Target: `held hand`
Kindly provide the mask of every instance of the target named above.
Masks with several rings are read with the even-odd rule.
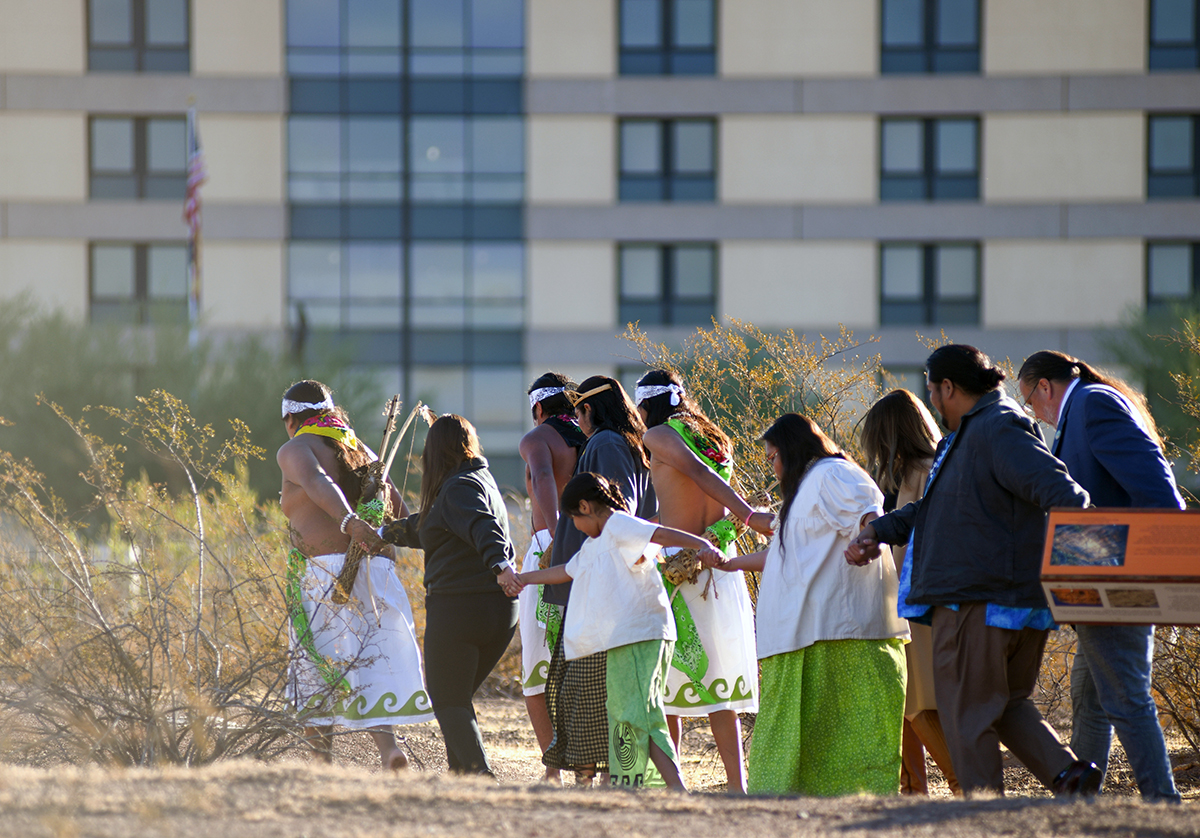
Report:
[[[519,574],[515,573],[510,566],[496,578],[498,583],[503,590],[505,594],[512,598],[518,596],[524,586]]]
[[[848,564],[855,566],[865,566],[881,555],[881,548],[873,528],[870,524],[867,524],[853,541],[852,540],[844,554]]]
[[[704,567],[720,569],[727,560],[724,556],[713,548],[709,547],[701,550],[697,553],[697,557]]]
[[[757,511],[752,514],[748,520],[748,526],[756,532],[766,536],[771,536],[774,532],[775,517],[772,513],[763,511]]]
[[[375,529],[368,523],[360,518],[355,517],[350,519],[346,527],[346,533],[350,536],[351,540],[364,546],[370,555],[380,555],[388,551],[389,545],[381,539]]]

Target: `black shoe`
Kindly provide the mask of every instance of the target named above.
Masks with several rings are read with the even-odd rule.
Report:
[[[1092,798],[1099,792],[1103,774],[1094,763],[1082,760],[1076,760],[1060,773],[1053,782],[1052,790],[1056,796]]]

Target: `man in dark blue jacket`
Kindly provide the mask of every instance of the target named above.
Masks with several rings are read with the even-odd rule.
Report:
[[[1054,351],[1040,351],[1027,358],[1018,376],[1025,403],[1039,419],[1056,428],[1052,452],[1065,463],[1072,477],[1088,491],[1094,506],[1183,509],[1184,505],[1143,398],[1122,382],[1105,376],[1076,358]],[[1120,738],[1144,799],[1180,802],[1151,690],[1154,627],[1149,625],[1077,625],[1078,644],[1071,674],[1073,717],[1072,750],[1106,771],[1114,727]]]

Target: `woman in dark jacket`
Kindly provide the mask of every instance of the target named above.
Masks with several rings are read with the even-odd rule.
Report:
[[[420,512],[387,525],[379,533],[386,542],[425,551],[426,625],[424,643],[427,688],[446,746],[449,767],[453,771],[492,774],[482,742],[472,701],[473,695],[503,655],[516,629],[518,604],[501,589],[514,585],[515,550],[509,534],[506,508],[482,452],[474,426],[460,415],[444,414],[431,427],[424,446]]]

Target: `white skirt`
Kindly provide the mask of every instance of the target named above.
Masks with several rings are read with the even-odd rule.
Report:
[[[435,718],[422,676],[421,658],[407,594],[396,576],[392,562],[384,557],[372,557],[369,564],[370,581],[379,615],[377,620],[368,591],[368,563],[364,558],[347,603],[336,606],[329,597],[345,558],[341,553],[308,558],[300,597],[313,635],[310,649],[299,640],[295,624],[290,624],[292,652],[288,692],[298,711],[313,713],[303,720],[313,726],[334,724],[357,729],[425,722]],[[312,652],[322,655],[326,666],[318,666]]]
[[[755,642],[753,610],[743,573],[703,569],[696,583],[684,583],[672,594],[672,598],[682,598],[688,607],[709,662],[698,689],[686,673],[672,665],[668,674],[665,707],[668,716],[704,716],[719,711],[756,712],[758,708],[758,664]],[[713,582],[705,599],[702,595],[711,573]],[[665,548],[664,553],[674,553],[673,548]]]
[[[543,585],[529,585],[519,594],[518,605],[519,626],[522,654],[522,682],[523,694],[527,696],[544,693],[551,652],[547,644],[545,623],[538,620],[539,599]],[[549,530],[540,530],[534,535],[521,567],[521,573],[539,569],[539,553],[550,543],[552,536]]]

